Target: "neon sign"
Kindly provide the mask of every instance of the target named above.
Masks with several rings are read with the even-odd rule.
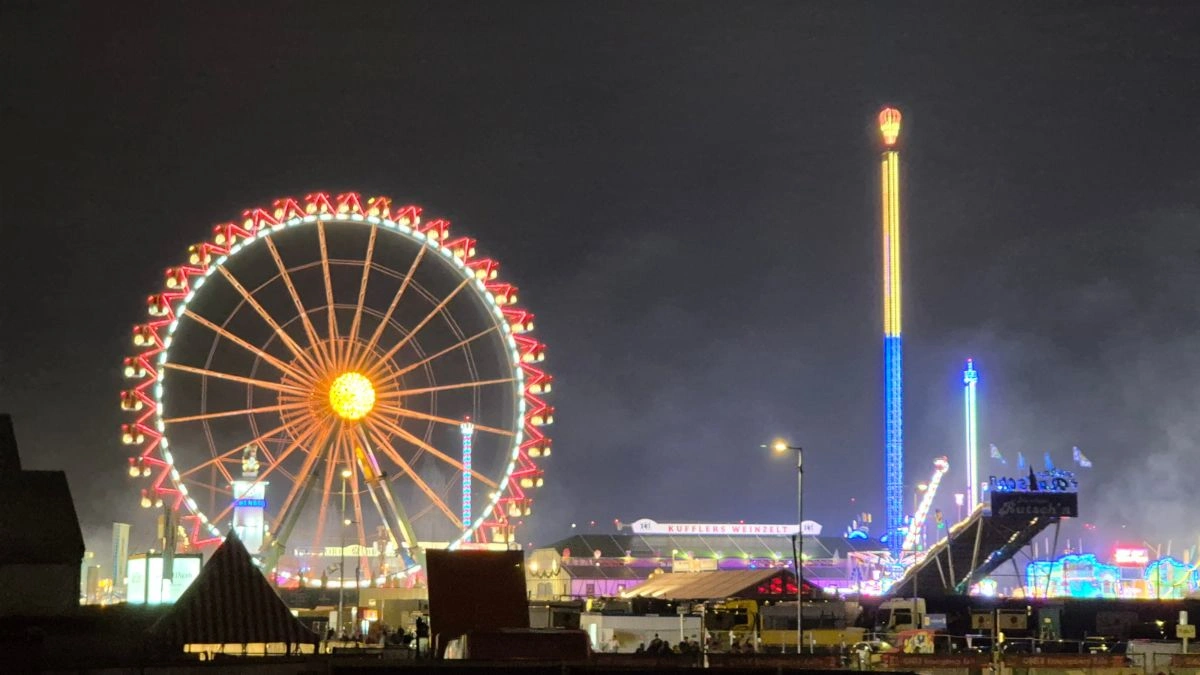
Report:
[[[632,531],[637,534],[686,535],[743,536],[765,535],[774,536],[788,536],[795,535],[799,529],[805,536],[819,536],[823,526],[813,521],[804,521],[800,529],[795,525],[731,523],[725,524],[713,523],[709,524],[699,523],[658,523],[650,519],[641,519],[631,524]]]
[[[1028,477],[989,476],[987,489],[992,492],[1044,492],[1073,493],[1078,491],[1079,484],[1073,472],[1057,469],[1049,470],[1035,473],[1031,471]]]
[[[1113,562],[1117,565],[1143,566],[1148,565],[1150,561],[1148,549],[1144,548],[1131,548],[1119,547],[1114,550]]]

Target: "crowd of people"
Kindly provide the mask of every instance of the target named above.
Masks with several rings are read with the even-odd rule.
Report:
[[[685,638],[675,645],[666,640],[661,639],[657,633],[648,645],[641,643],[635,651],[636,654],[663,656],[701,653],[701,644],[694,638]]]

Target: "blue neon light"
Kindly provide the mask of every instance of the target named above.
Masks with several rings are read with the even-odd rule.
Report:
[[[242,498],[235,501],[235,507],[251,507],[266,508],[267,503],[265,499]]]
[[[903,525],[904,490],[903,479],[904,460],[903,441],[903,392],[902,369],[902,338],[898,335],[884,337],[885,391],[885,466],[886,524],[888,547],[894,557],[900,554],[904,538],[899,533]]]
[[[471,498],[472,484],[472,449],[473,425],[465,422],[462,426],[462,462],[464,469],[462,479],[462,525],[464,529],[471,527],[472,513],[472,502]]]

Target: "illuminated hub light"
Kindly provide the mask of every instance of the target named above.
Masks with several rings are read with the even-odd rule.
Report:
[[[375,390],[369,379],[360,373],[351,371],[338,376],[331,385],[329,391],[329,400],[332,410],[341,418],[348,421],[356,421],[361,419],[371,412],[374,406],[376,398]]]
[[[963,375],[964,389],[966,460],[967,485],[968,489],[967,496],[969,512],[974,512],[979,500],[978,486],[977,445],[977,430],[976,387],[978,380],[978,372],[973,368],[973,359],[968,359]]]
[[[899,180],[898,152],[893,148],[899,133],[901,116],[898,110],[886,108],[879,115],[880,130],[886,147],[882,157],[881,172],[882,229],[884,306],[885,452],[885,492],[886,532],[889,550],[897,558],[904,546],[900,532],[903,524],[904,485],[902,345]]]
[[[462,462],[463,466],[462,485],[462,526],[465,530],[470,528],[472,520],[472,503],[471,499],[472,483],[472,450],[474,426],[468,419],[459,426],[462,436]]]

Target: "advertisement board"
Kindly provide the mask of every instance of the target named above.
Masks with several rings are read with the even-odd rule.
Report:
[[[804,521],[800,526],[789,524],[708,523],[659,523],[650,519],[641,519],[631,524],[632,531],[636,534],[663,535],[759,536],[791,536],[802,530],[803,536],[820,536],[823,527],[815,521]]]
[[[1078,517],[1078,494],[1073,492],[1012,492],[991,492],[992,517],[1017,517],[1021,518],[1032,517]]]
[[[202,566],[202,557],[198,554],[181,554],[174,557],[172,568],[172,578],[168,583],[164,583],[162,554],[140,554],[127,559],[127,603],[132,604],[159,604],[172,602],[187,589],[199,574]]]

